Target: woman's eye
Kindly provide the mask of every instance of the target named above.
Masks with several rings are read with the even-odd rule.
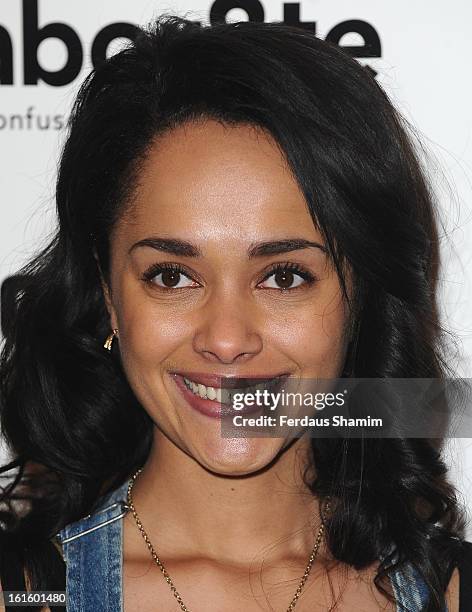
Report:
[[[152,284],[164,289],[177,289],[197,286],[194,281],[187,275],[177,269],[161,269],[152,271],[146,275],[146,280]]]
[[[288,268],[281,268],[273,271],[265,278],[263,282],[266,283],[266,288],[282,290],[288,290],[295,289],[306,283],[309,285],[314,282],[314,277],[307,272],[297,272]]]

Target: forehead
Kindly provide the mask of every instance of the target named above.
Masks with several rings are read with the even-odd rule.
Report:
[[[194,239],[220,236],[223,238],[256,232],[258,238],[264,228],[274,236],[274,231],[282,236],[303,230],[307,237],[319,237],[307,207],[305,199],[287,165],[284,156],[271,136],[261,129],[250,125],[231,126],[210,120],[181,125],[155,140],[139,172],[137,185],[129,212],[126,216],[126,231],[135,233],[152,230],[163,232],[179,232],[180,236]]]

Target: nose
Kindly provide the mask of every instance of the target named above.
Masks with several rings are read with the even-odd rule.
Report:
[[[224,296],[219,292],[211,301],[206,303],[202,310],[202,317],[194,335],[194,350],[209,361],[228,364],[244,362],[250,359],[262,350],[263,343],[261,333],[257,323],[258,319],[253,307],[245,301],[243,297],[235,297],[234,293]]]

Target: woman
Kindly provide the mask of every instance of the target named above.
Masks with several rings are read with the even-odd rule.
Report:
[[[105,62],[87,78],[78,95],[60,165],[57,187],[58,230],[48,247],[20,272],[7,324],[1,365],[2,425],[13,459],[2,471],[21,468],[2,500],[31,499],[25,511],[12,504],[2,514],[3,589],[13,584],[14,570],[31,590],[63,589],[67,579],[67,610],[199,610],[224,612],[238,610],[458,610],[459,566],[464,550],[461,513],[439,451],[425,439],[224,438],[219,429],[217,392],[222,379],[272,378],[403,377],[441,378],[450,374],[436,304],[438,241],[433,200],[401,120],[370,73],[338,49],[304,31],[279,24],[243,23],[203,27],[178,17],[161,17],[150,31],[141,31],[133,44]]]

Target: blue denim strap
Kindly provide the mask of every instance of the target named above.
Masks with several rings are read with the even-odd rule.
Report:
[[[68,612],[123,612],[122,583],[122,566],[123,562],[122,541],[123,517],[128,510],[125,502],[127,482],[106,497],[92,514],[66,526],[56,535],[61,544],[66,565],[66,603]]]
[[[397,604],[397,612],[421,612],[428,599],[428,589],[423,580],[412,566],[408,565],[402,569],[391,573],[390,578],[394,594]]]
[[[428,600],[429,594],[429,588],[414,565],[410,563],[406,563],[402,568],[390,572],[389,575],[392,586],[394,596],[397,603],[397,612],[422,612]],[[446,604],[442,612],[448,612],[448,608]]]

